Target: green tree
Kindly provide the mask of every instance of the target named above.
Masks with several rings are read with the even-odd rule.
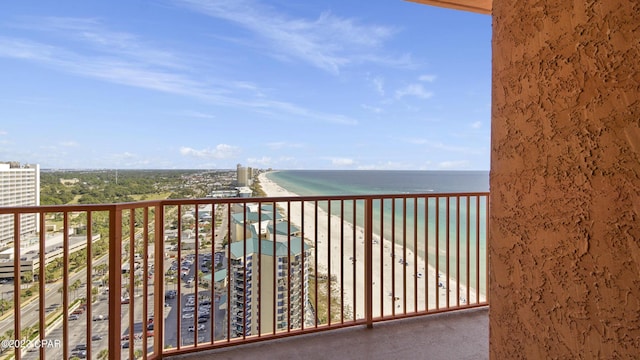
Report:
[[[99,292],[99,291],[97,287],[92,287],[91,294],[92,292],[92,302],[98,301],[97,300],[97,296]]]
[[[65,302],[64,301],[63,296],[64,298],[64,289],[61,285],[61,287],[59,287],[57,291],[61,296],[60,304],[61,303]]]
[[[77,291],[82,285],[81,281],[79,280],[77,280],[69,286],[69,290],[73,291],[74,293],[74,299],[77,298]]]
[[[108,265],[104,263],[102,264],[96,265],[94,268],[94,273],[99,275],[103,275],[107,272],[108,268]]]
[[[3,315],[5,311],[9,310],[13,306],[13,302],[8,300],[2,299],[0,301],[0,310]]]
[[[33,273],[32,271],[28,271],[23,274],[25,275],[22,275],[22,279],[24,283],[29,283],[33,282],[34,278]]]
[[[52,268],[48,266],[45,269],[45,282],[48,283],[53,282],[56,280],[57,280],[55,269]]]

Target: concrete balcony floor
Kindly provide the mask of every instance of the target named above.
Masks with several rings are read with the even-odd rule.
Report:
[[[365,359],[369,360],[382,359],[474,359],[489,359],[489,328],[488,307],[480,308],[392,321],[374,324],[373,329],[360,326],[244,345],[231,348],[218,349],[171,357],[171,359],[213,359],[217,360],[278,359]]]

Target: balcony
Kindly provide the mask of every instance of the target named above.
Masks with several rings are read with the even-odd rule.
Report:
[[[204,360],[225,359],[232,360],[261,359],[266,354],[275,359],[366,359],[377,360],[400,359],[431,359],[435,360],[464,359],[480,360],[489,358],[489,342],[488,307],[472,309],[385,322],[377,324],[371,329],[361,327],[352,327],[300,336],[201,352],[179,356],[183,360],[200,359]]]
[[[359,345],[364,353],[391,356],[390,350],[402,354],[437,354],[440,348],[455,354],[466,349],[481,357],[488,355],[487,284],[487,235],[488,193],[276,198],[169,200],[107,205],[85,205],[0,208],[0,215],[8,214],[17,230],[24,214],[34,214],[40,218],[40,231],[32,247],[12,247],[13,260],[2,263],[14,279],[3,293],[4,316],[0,320],[0,329],[7,339],[25,339],[40,346],[5,348],[0,356],[13,355],[20,359],[68,358],[82,350],[93,358],[162,358],[190,354],[198,357],[223,351],[231,357],[251,357],[255,342],[286,344],[308,343],[307,348],[289,348],[289,353],[319,354],[318,347],[354,354]],[[244,208],[248,202],[278,208],[285,220],[300,226],[300,236],[274,234],[270,239],[244,237],[227,245],[215,243],[231,234],[233,208]],[[171,245],[163,234],[173,223],[179,233],[190,224],[182,222],[184,213],[197,213],[200,205],[211,205],[220,224],[207,234],[194,227],[195,243],[193,250],[167,250]],[[197,278],[198,258],[224,248],[225,261],[210,280]],[[244,282],[234,280],[234,263],[253,257],[253,300],[245,299]],[[253,329],[239,330],[231,323],[249,321],[238,317],[237,299],[253,314]],[[174,261],[192,263],[186,275],[172,279],[163,277]],[[63,219],[59,243],[44,230],[52,218]],[[50,245],[64,249],[57,259],[48,256]],[[210,299],[211,311],[202,311],[201,299]],[[295,266],[296,276],[277,276],[280,266],[290,275]],[[295,309],[278,314],[278,302]],[[281,323],[292,324],[291,328],[279,329]],[[32,261],[26,265],[22,258],[28,255]],[[357,346],[343,347],[344,340]]]

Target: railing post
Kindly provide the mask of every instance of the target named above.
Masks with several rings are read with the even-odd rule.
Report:
[[[373,202],[372,198],[366,198],[365,201],[365,245],[365,302],[365,317],[367,328],[373,328],[373,311],[372,296],[373,298],[372,273],[373,262],[372,255],[372,246],[373,228],[372,224],[373,220],[373,215],[372,206]]]
[[[68,344],[69,334],[69,315],[68,311],[70,307],[69,298],[70,279],[69,272],[69,259],[70,255],[69,246],[69,212],[65,211],[63,214],[63,256],[63,281],[62,285],[65,290],[62,297],[63,315],[62,329],[63,347],[63,358],[66,359],[69,357],[69,348]]]
[[[20,213],[15,213],[14,216],[14,260],[14,327],[14,332],[13,339],[17,340],[21,339],[21,277],[20,269],[21,271],[20,260],[21,256],[20,251],[20,241],[21,243],[20,230],[21,226],[20,219]],[[17,360],[21,360],[21,348],[17,345],[14,350],[14,358]]]
[[[490,288],[489,290],[490,271],[489,264],[490,266],[489,255],[490,233],[490,208],[489,203],[491,194],[487,194],[485,204],[485,265],[485,301],[488,306],[489,302]]]
[[[120,337],[121,325],[121,269],[122,255],[121,243],[122,231],[122,210],[115,204],[109,211],[109,293],[108,297],[109,305],[109,334],[108,338],[109,352],[109,360],[119,360],[121,357],[121,341]]]
[[[154,283],[153,290],[154,312],[158,314],[163,314],[164,309],[163,305],[165,292],[164,287],[164,205],[161,203],[155,206],[154,219]],[[164,347],[164,316],[154,316],[154,340],[153,352],[156,358],[162,358]]]

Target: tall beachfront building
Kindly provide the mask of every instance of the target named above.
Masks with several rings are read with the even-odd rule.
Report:
[[[36,206],[40,205],[40,170],[39,165],[22,165],[16,162],[2,162],[0,165],[0,206]],[[5,246],[14,241],[14,232],[12,215],[0,215],[0,246]],[[20,221],[20,235],[34,234],[37,230],[38,226],[38,217],[34,214],[26,214],[21,216]]]
[[[233,336],[254,335],[286,330],[290,328],[300,328],[305,320],[309,320],[305,315],[306,304],[309,298],[308,288],[309,260],[311,255],[310,248],[300,237],[293,237],[274,241],[252,238],[230,244],[230,253],[232,267],[230,271],[231,327]]]
[[[231,268],[229,272],[231,311],[231,326],[234,336],[257,335],[258,331],[266,333],[301,327],[303,322],[311,320],[305,315],[308,299],[308,288],[309,266],[311,262],[311,246],[305,243],[299,235],[300,229],[286,222],[280,213],[271,205],[248,204],[246,208],[239,206],[235,207],[232,220],[230,252]]]
[[[249,185],[249,181],[247,168],[242,166],[243,165],[239,164],[237,166],[237,186],[240,187],[245,187]]]

